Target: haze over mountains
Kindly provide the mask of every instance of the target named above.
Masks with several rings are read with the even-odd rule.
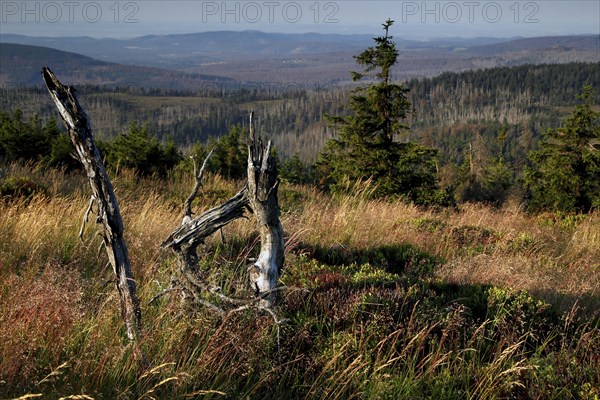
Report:
[[[198,89],[208,82],[232,83],[232,79],[241,84],[260,82],[320,86],[348,82],[349,71],[356,68],[353,56],[372,44],[372,35],[302,34],[265,33],[258,31],[223,31],[188,34],[166,35],[154,35],[125,39],[78,37],[35,37],[11,34],[0,34],[0,84],[7,85],[35,84],[39,81],[39,67],[49,65],[59,74],[64,73],[75,83],[84,83],[154,87],[176,89]],[[400,52],[399,66],[394,76],[398,79],[437,75],[445,71],[457,71],[509,65],[574,62],[600,62],[600,35],[582,35],[508,39],[492,38],[463,39],[459,38],[433,40],[425,42],[395,39]]]

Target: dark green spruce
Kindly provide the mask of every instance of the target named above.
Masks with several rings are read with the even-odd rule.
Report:
[[[592,91],[588,85],[580,97],[582,103],[577,105],[571,116],[564,121],[561,127],[554,129],[549,129],[540,143],[540,149],[530,152],[531,167],[526,168],[524,180],[529,194],[529,208],[534,211],[542,211],[587,212],[591,210],[600,208],[600,113],[593,110],[591,105]]]
[[[407,97],[408,89],[402,84],[394,83],[391,74],[392,68],[397,64],[398,52],[389,31],[394,21],[389,19],[383,24],[385,36],[374,38],[375,46],[368,48],[355,58],[358,64],[363,67],[363,73],[351,72],[353,81],[365,80],[370,84],[354,89],[349,99],[350,116],[327,116],[328,124],[336,130],[337,136],[328,142],[319,157],[318,168],[322,183],[333,192],[352,190],[356,182],[370,180],[374,186],[373,194],[375,197],[398,196],[419,204],[433,204],[441,202],[445,196],[438,188],[436,180],[436,169],[437,151],[414,143],[398,141],[409,130],[405,122],[412,107]]]

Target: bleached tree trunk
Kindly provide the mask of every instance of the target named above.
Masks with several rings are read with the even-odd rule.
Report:
[[[103,226],[102,238],[116,278],[116,283],[119,294],[122,317],[124,321],[128,338],[133,341],[138,337],[141,327],[141,313],[136,292],[136,284],[132,273],[126,244],[123,235],[123,223],[115,194],[99,153],[94,141],[87,116],[75,97],[75,90],[71,87],[62,85],[50,69],[45,66],[42,70],[42,76],[53,100],[58,109],[60,114],[68,129],[68,133],[76,152],[76,156],[83,166],[87,174],[92,191],[92,201],[84,219],[85,222],[94,202],[98,212],[98,220]]]
[[[254,289],[256,298],[252,300],[232,299],[219,293],[219,297],[233,304],[245,306],[256,305],[260,308],[270,308],[275,304],[279,273],[284,263],[284,246],[283,229],[280,222],[277,193],[278,185],[277,172],[274,159],[271,155],[271,141],[264,146],[261,140],[255,139],[251,114],[250,121],[250,133],[248,167],[248,178],[246,187],[222,205],[209,210],[192,219],[191,204],[202,184],[202,175],[207,159],[199,173],[194,169],[196,180],[194,188],[184,204],[184,217],[182,223],[162,244],[162,248],[170,248],[178,255],[178,264],[182,282],[178,282],[198,303],[217,308],[201,298],[202,289],[215,294],[219,288],[211,288],[203,279],[202,272],[198,268],[198,259],[197,248],[207,237],[234,220],[242,217],[245,211],[249,209],[254,214],[260,235],[261,249],[257,260],[248,268],[250,285]],[[220,313],[225,311],[219,308]]]
[[[271,154],[271,143],[270,139],[265,145],[262,140],[255,137],[251,113],[250,118],[250,135],[248,161],[248,197],[249,203],[255,217],[260,236],[261,247],[259,255],[255,263],[248,269],[250,282],[257,296],[263,296],[268,293],[259,303],[260,307],[269,308],[275,304],[277,294],[274,290],[278,284],[279,274],[284,262],[284,242],[283,229],[279,218],[280,214],[278,202],[278,187],[279,183],[275,161]]]

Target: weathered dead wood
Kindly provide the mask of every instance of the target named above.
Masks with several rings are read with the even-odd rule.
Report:
[[[205,238],[230,222],[243,216],[244,212],[248,207],[245,188],[223,204],[207,211],[196,218],[192,219],[193,212],[191,206],[202,184],[202,179],[207,163],[214,151],[214,147],[204,160],[199,172],[195,158],[193,160],[195,184],[183,207],[184,215],[181,225],[160,246],[164,248],[172,248],[178,257],[177,261],[181,278],[172,278],[172,284],[178,285],[185,290],[187,295],[191,295],[197,303],[204,304],[205,302],[200,296],[205,287],[201,272],[197,269],[198,261],[197,247],[204,242]]]
[[[225,310],[208,302],[202,298],[202,292],[211,294],[223,301],[238,307],[231,311],[238,311],[252,307],[259,308],[269,308],[273,306],[278,292],[284,289],[277,287],[279,274],[284,260],[284,250],[283,231],[279,218],[279,209],[277,195],[278,182],[274,159],[271,155],[271,141],[264,147],[261,141],[255,139],[251,113],[250,120],[250,137],[248,165],[248,179],[246,187],[222,205],[209,210],[192,219],[191,205],[201,186],[202,173],[212,150],[199,173],[194,160],[194,174],[196,181],[194,188],[184,204],[184,217],[182,223],[162,244],[162,248],[171,248],[178,256],[178,270],[181,277],[171,280],[179,285],[186,295],[193,297],[195,303],[205,305],[225,316]],[[257,221],[261,242],[261,248],[259,256],[248,270],[251,286],[255,292],[255,299],[235,299],[220,293],[220,289],[207,284],[203,272],[198,270],[198,257],[197,248],[209,236],[230,222],[243,216],[246,210],[252,211]],[[167,293],[174,291],[172,287],[162,292]]]
[[[192,220],[193,213],[191,207],[193,201],[197,195],[199,190],[203,184],[203,176],[208,162],[214,151],[216,147],[213,148],[206,157],[199,171],[198,171],[195,157],[190,157],[192,158],[194,173],[195,181],[195,185],[192,191],[186,200],[184,204],[184,214],[182,224],[183,225]]]
[[[271,154],[271,141],[269,140],[265,146],[261,139],[257,139],[254,133],[253,120],[253,114],[250,113],[250,137],[248,149],[248,200],[256,220],[260,236],[261,247],[259,255],[255,263],[248,269],[250,282],[257,297],[262,297],[261,294],[272,293],[261,300],[260,306],[268,308],[274,305],[277,293],[272,291],[277,287],[280,272],[284,262],[284,232],[279,218],[280,214],[278,202],[278,187],[279,183],[275,161]]]
[[[207,289],[201,272],[198,268],[198,259],[197,248],[209,236],[224,226],[236,219],[243,217],[244,213],[248,208],[248,201],[246,196],[247,190],[244,188],[223,204],[208,210],[192,220],[187,219],[188,214],[186,209],[182,225],[171,234],[162,244],[162,248],[172,248],[177,256],[178,269],[181,276],[177,281],[185,290],[186,294],[191,295],[196,303],[202,304],[206,303],[201,297],[202,291]],[[188,199],[190,205],[198,191],[195,187],[191,195]],[[187,199],[184,207],[188,206]]]
[[[42,70],[42,76],[53,100],[58,109],[60,114],[68,129],[69,136],[75,148],[77,158],[82,164],[87,174],[92,191],[92,201],[95,201],[98,217],[97,222],[102,224],[103,228],[102,236],[109,260],[117,280],[117,287],[119,294],[122,317],[125,323],[127,335],[130,340],[134,340],[139,334],[141,327],[141,313],[136,292],[136,286],[131,269],[126,245],[123,235],[123,225],[118,203],[112,186],[97,148],[94,142],[87,115],[79,104],[72,87],[62,85],[50,69],[45,66]],[[91,202],[84,217],[84,224],[91,209]]]
[[[244,213],[248,208],[247,189],[245,188],[221,205],[213,208],[205,212],[188,222],[183,222],[181,226],[172,233],[161,245],[164,248],[173,248],[176,252],[184,245],[196,247],[204,242],[205,238],[209,236],[222,227],[234,220],[242,217]]]

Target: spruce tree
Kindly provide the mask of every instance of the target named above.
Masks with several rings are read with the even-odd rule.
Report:
[[[591,87],[587,86],[580,97],[582,101],[575,109],[571,116],[565,120],[562,127],[548,130],[540,145],[539,149],[530,153],[531,167],[527,168],[524,176],[525,186],[529,193],[529,208],[533,211],[550,210],[548,211],[584,212],[600,208],[600,113],[593,110],[591,106]]]
[[[437,152],[414,143],[398,143],[399,137],[409,129],[404,122],[411,109],[411,104],[407,97],[408,90],[404,85],[392,82],[391,70],[397,64],[398,52],[389,31],[394,21],[388,19],[383,25],[385,35],[374,38],[375,46],[370,47],[354,58],[363,68],[363,72],[351,72],[353,81],[370,81],[369,85],[359,87],[352,92],[349,103],[351,114],[346,116],[327,116],[328,124],[336,130],[338,136],[328,142],[320,155],[317,165],[321,181],[331,190],[335,192],[351,189],[357,181],[371,179],[375,186],[374,195],[378,197],[394,195],[401,195],[419,204],[436,203],[444,196],[436,187],[436,162]]]
[[[245,139],[248,135],[247,129],[238,124],[230,128],[228,134],[217,139],[212,138],[205,144],[196,144],[191,152],[197,160],[203,161],[212,149],[213,153],[207,164],[209,171],[217,173],[228,179],[244,179],[247,175],[248,148]]]
[[[117,170],[124,168],[130,168],[138,174],[145,176],[156,175],[160,177],[166,177],[168,172],[182,159],[171,137],[164,146],[155,136],[151,135],[147,124],[140,125],[136,122],[132,122],[129,128],[129,132],[118,135],[111,143],[99,143],[99,147],[101,152],[106,158],[109,165]]]

